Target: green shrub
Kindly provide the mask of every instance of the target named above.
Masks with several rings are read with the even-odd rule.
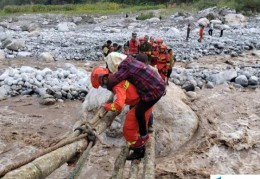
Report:
[[[149,13],[141,13],[137,18],[136,16],[136,20],[144,20],[149,19],[153,17],[155,17],[155,15],[151,12]]]

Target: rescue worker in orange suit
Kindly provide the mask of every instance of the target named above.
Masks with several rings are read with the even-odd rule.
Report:
[[[159,73],[164,81],[166,80],[168,70],[170,66],[170,57],[168,53],[167,52],[167,47],[165,45],[161,45],[159,49],[159,56],[157,62],[157,68],[159,72]]]
[[[155,66],[156,66],[159,55],[158,47],[157,44],[154,43],[152,46],[151,59],[150,65],[154,67]]]
[[[137,92],[137,91],[136,87],[126,80],[124,80],[116,84],[112,89],[112,90],[115,94],[116,98],[113,103],[108,103],[103,105],[106,111],[110,111],[117,112],[123,110],[125,104],[130,106],[130,109],[126,115],[126,117],[123,128],[123,133],[126,140],[129,146],[133,145],[138,140],[139,136],[139,127],[138,122],[136,118],[135,111],[136,113],[135,105],[139,102],[140,98]],[[91,74],[91,81],[92,85],[94,88],[98,88],[99,86],[106,87],[106,83],[108,82],[108,77],[109,73],[108,69],[100,67],[94,68]],[[132,148],[134,152],[130,154],[127,158],[127,160],[133,160],[143,158],[145,153],[145,146],[141,146],[143,147],[136,148]],[[145,112],[146,127],[148,124],[149,119],[152,111],[152,106],[150,109]]]
[[[160,38],[158,38],[152,46],[152,53],[151,58],[152,56],[151,60],[152,58],[151,62],[151,66],[153,66],[157,65],[157,63],[159,55],[159,51],[160,47],[163,43],[163,40]]]
[[[143,40],[142,44],[139,45],[139,53],[143,53],[147,55],[148,56],[148,60],[151,61],[152,46],[148,41],[149,40],[149,36],[147,35],[146,34],[144,38],[143,36]]]
[[[128,54],[134,57],[136,57],[137,54],[139,54],[139,44],[137,39],[137,35],[136,33],[132,33],[132,37],[131,40],[127,41],[126,45],[128,48]]]
[[[203,38],[204,28],[204,26],[200,25],[199,36],[198,42],[201,42]]]
[[[169,79],[171,75],[172,71],[172,69],[174,65],[176,62],[175,55],[174,57],[173,50],[172,49],[168,49],[168,52],[170,60],[170,65],[167,73],[167,77],[166,84],[169,85]]]

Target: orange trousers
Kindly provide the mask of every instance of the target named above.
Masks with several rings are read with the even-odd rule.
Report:
[[[136,118],[135,111],[136,111],[135,108],[131,108],[133,109],[129,110],[126,116],[126,117],[123,128],[123,134],[127,142],[132,142],[136,141],[139,137],[139,127],[138,122]],[[151,112],[153,107],[150,108],[150,109],[145,112],[146,127],[148,127],[148,124]]]

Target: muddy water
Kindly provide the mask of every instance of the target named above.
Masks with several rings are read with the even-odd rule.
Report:
[[[260,90],[244,89],[237,89],[229,85],[220,85],[211,90],[209,89],[205,89],[198,92],[198,98],[188,102],[192,109],[196,112],[200,119],[200,126],[196,134],[190,142],[184,146],[175,154],[170,157],[158,159],[157,172],[157,178],[190,178],[194,179],[209,178],[209,174],[260,174],[260,135],[259,131],[260,125]]]

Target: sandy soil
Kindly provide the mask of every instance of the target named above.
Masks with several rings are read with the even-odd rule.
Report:
[[[38,149],[42,149],[54,144],[60,140],[71,132],[72,132],[72,127],[76,121],[77,111],[81,104],[81,101],[66,101],[63,103],[57,103],[51,106],[43,106],[39,104],[39,98],[35,96],[30,97],[22,96],[13,98],[9,98],[6,100],[0,102],[0,169],[12,161],[15,161],[27,156],[29,152],[35,153]]]

